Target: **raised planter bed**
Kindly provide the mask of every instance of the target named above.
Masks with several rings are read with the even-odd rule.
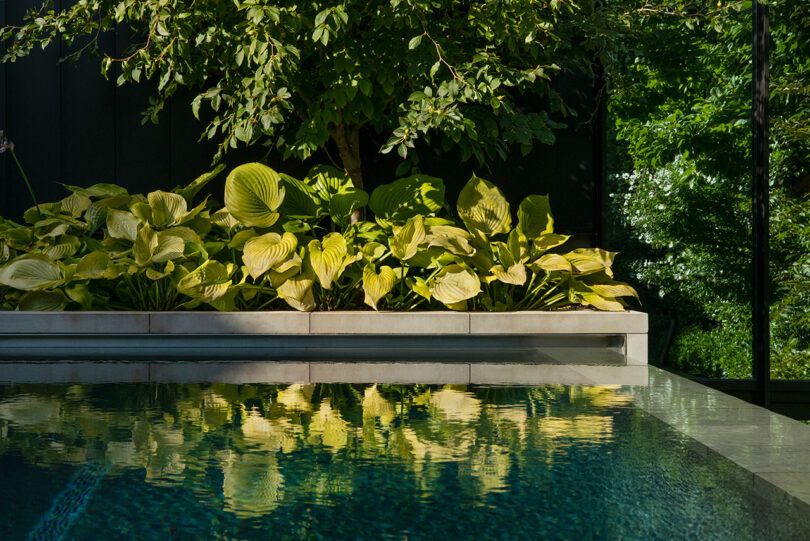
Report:
[[[647,314],[639,312],[599,312],[583,311],[484,313],[438,312],[245,312],[229,313],[207,312],[0,312],[0,360],[399,360],[487,360],[587,365],[647,365]]]

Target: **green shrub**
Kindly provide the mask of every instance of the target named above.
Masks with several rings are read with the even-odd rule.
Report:
[[[349,176],[332,167],[318,166],[301,181],[254,162],[236,167],[227,177],[224,209],[207,198],[195,206],[194,197],[222,168],[207,173],[184,188],[133,195],[116,185],[98,184],[87,188],[65,186],[73,193],[59,202],[41,204],[23,214],[28,226],[0,220],[0,306],[6,310],[119,309],[160,310],[212,307],[218,310],[255,310],[286,305],[302,311],[359,308],[410,310],[418,307],[489,310],[536,310],[586,306],[602,310],[625,310],[623,297],[636,295],[630,286],[613,280],[611,268],[615,254],[596,248],[557,252],[569,237],[555,233],[547,196],[530,195],[521,202],[514,227],[510,206],[498,188],[475,175],[462,190],[457,203],[458,219],[440,215],[445,207],[443,180],[418,174],[378,187],[371,195],[353,186]],[[369,204],[376,220],[351,223],[351,215]]]

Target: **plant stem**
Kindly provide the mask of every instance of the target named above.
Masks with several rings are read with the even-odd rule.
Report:
[[[41,219],[41,214],[37,200],[32,187],[28,178],[12,146],[9,150],[21,174],[31,196],[35,206],[37,210],[38,215]]]

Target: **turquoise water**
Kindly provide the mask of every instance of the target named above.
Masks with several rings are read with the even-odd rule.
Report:
[[[725,462],[691,451],[690,441],[633,406],[631,395],[620,388],[549,386],[534,388],[477,386],[142,384],[72,385],[15,385],[0,386],[0,539],[467,539],[803,539],[810,533],[810,520],[797,509],[752,493],[750,475]]]

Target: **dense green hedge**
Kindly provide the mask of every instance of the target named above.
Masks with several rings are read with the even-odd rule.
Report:
[[[156,310],[212,308],[219,310],[257,310],[289,306],[302,311],[358,308],[367,305],[375,309],[538,310],[583,306],[604,310],[625,310],[623,297],[636,295],[630,286],[613,280],[611,266],[615,254],[597,248],[558,250],[570,237],[555,233],[547,196],[529,195],[519,205],[515,226],[509,205],[497,186],[474,176],[463,189],[456,205],[458,220],[449,216],[443,180],[425,175],[410,176],[377,188],[371,195],[353,186],[349,176],[331,167],[317,166],[302,181],[254,162],[235,168],[227,177],[224,209],[208,198],[195,205],[195,195],[221,171],[221,167],[202,176],[184,188],[133,195],[117,185],[99,184],[87,188],[65,186],[72,193],[62,201],[34,206],[23,215],[28,226],[0,220],[0,306],[7,310],[115,309]],[[355,218],[366,205],[374,213],[374,222]]]

